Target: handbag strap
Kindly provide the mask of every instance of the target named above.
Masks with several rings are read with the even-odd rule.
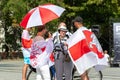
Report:
[[[59,34],[60,45],[63,53],[65,55],[63,46],[60,44],[62,44],[61,39]]]

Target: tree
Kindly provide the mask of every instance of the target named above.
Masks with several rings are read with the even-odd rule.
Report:
[[[89,27],[90,29],[91,25],[95,25],[97,24],[101,26],[101,31],[100,29],[101,35],[101,42],[106,45],[104,47],[109,46],[105,40],[107,40],[108,42],[109,36],[105,34],[109,34],[108,32],[110,20],[112,18],[119,18],[120,16],[120,0],[1,0],[0,3],[0,10],[2,14],[2,21],[3,21],[5,25],[4,26],[5,32],[6,42],[12,45],[14,44],[14,45],[18,44],[13,43],[12,44],[12,39],[16,40],[14,41],[13,42],[15,42],[19,39],[20,39],[21,28],[22,29],[19,25],[20,22],[25,14],[31,9],[39,5],[47,3],[52,3],[60,6],[65,8],[66,9],[65,11],[60,18],[52,21],[48,23],[47,22],[48,29],[53,32],[58,28],[55,26],[58,26],[59,22],[66,22],[67,26],[67,27],[71,32],[73,29],[72,25],[72,21],[76,16],[80,16],[83,17],[85,25]],[[18,33],[14,32],[17,31]],[[11,32],[12,30],[12,34]],[[104,41],[103,39],[104,37]]]
[[[22,7],[26,7],[25,6],[24,2],[17,0],[16,1],[10,0],[5,0],[7,1],[2,0],[2,5],[3,3],[2,8],[3,6],[2,13],[2,17],[3,25],[5,32],[5,43],[10,46],[8,47],[12,50],[16,50],[14,51],[18,50],[19,46],[21,46],[17,43],[18,41],[19,39],[20,41],[20,31],[21,29],[17,26],[19,26],[18,23],[20,21],[20,17],[22,17],[24,12],[26,11],[25,8]],[[15,21],[17,25],[16,26],[12,24],[16,24],[13,22]]]

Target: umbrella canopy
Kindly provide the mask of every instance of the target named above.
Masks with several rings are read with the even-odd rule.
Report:
[[[51,4],[44,4],[46,5],[41,5],[37,7],[32,9],[25,15],[20,24],[20,26],[22,26],[24,28],[28,28],[36,26],[43,25],[50,21],[51,21],[60,17],[61,15],[65,10],[65,9],[59,6]]]

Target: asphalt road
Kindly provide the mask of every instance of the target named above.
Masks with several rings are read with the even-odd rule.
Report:
[[[21,80],[22,72],[23,60],[22,59],[19,59],[15,60],[4,60],[0,61],[0,80]],[[108,67],[102,71],[103,75],[103,80],[120,80],[120,67]],[[89,73],[91,78],[93,78],[89,80],[98,80],[97,77],[99,77],[99,73],[98,75],[93,69],[89,71],[91,72]],[[80,78],[77,72],[76,72],[74,76],[75,76],[74,80],[80,80]],[[35,75],[37,75],[33,72],[30,77],[30,80],[35,80]]]

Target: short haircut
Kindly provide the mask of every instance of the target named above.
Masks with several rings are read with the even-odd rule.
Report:
[[[76,22],[83,23],[83,21],[82,17],[78,16],[71,22]]]
[[[38,33],[39,32],[40,32],[46,28],[46,26],[44,25],[40,25],[42,26],[37,26]]]

